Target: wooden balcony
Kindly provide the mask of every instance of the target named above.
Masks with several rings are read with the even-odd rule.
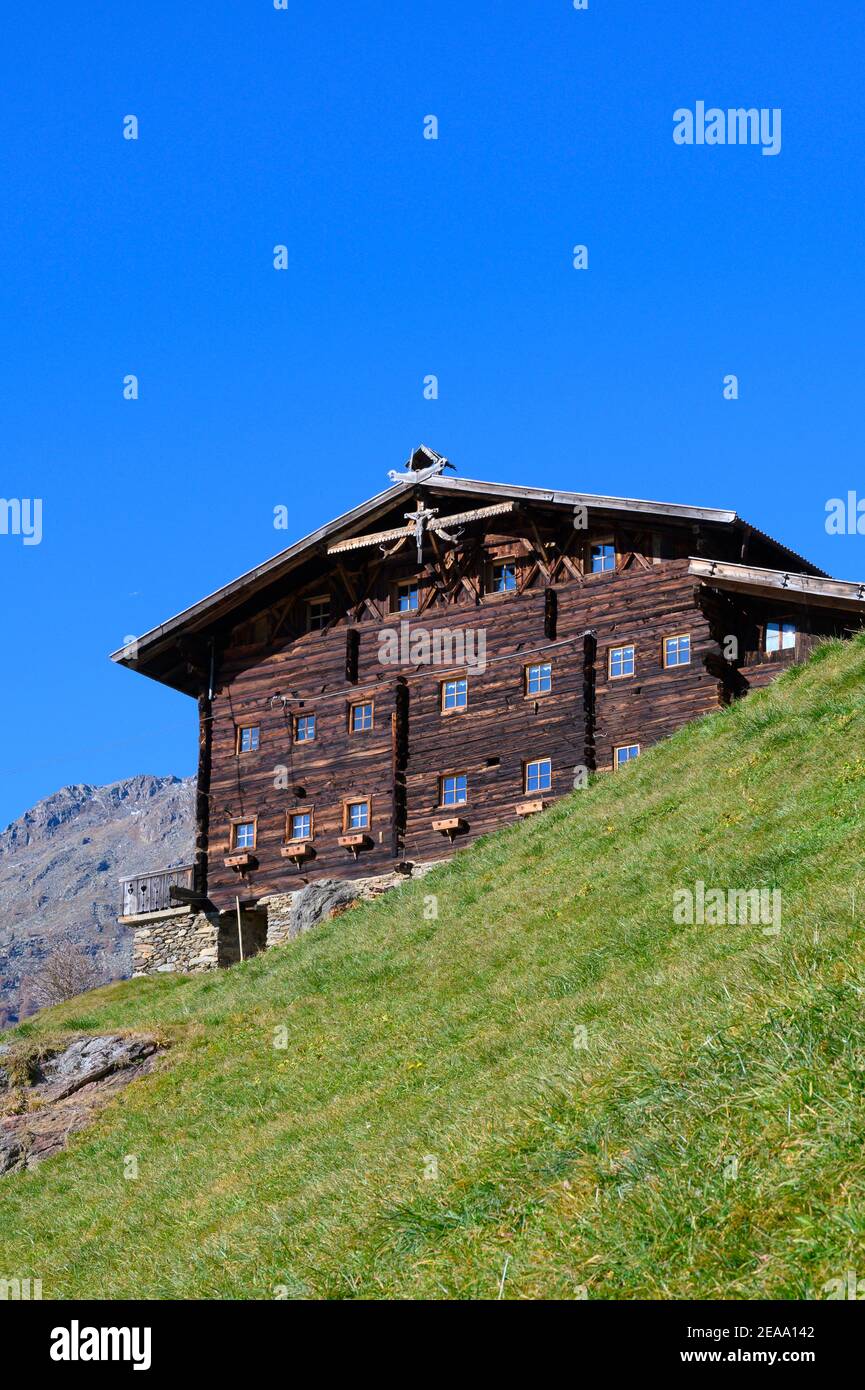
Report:
[[[171,887],[176,886],[192,891],[194,884],[194,865],[184,865],[122,880],[122,915],[126,917],[176,908],[179,904],[171,898]]]

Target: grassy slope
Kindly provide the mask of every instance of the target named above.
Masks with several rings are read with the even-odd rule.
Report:
[[[34,1042],[59,1028],[156,1028],[173,1041],[169,1065],[126,1091],[64,1155],[0,1183],[0,1276],[42,1277],[45,1297],[273,1297],[278,1286],[291,1297],[496,1297],[506,1260],[505,1297],[626,1298],[818,1298],[824,1281],[865,1265],[865,1071],[862,829],[865,815],[865,641],[821,647],[814,660],[736,707],[684,729],[622,774],[600,780],[531,822],[493,835],[426,879],[336,920],[297,942],[218,976],[127,981],[44,1014],[26,1028]],[[785,920],[778,938],[751,926],[675,926],[671,891],[701,878],[709,885],[781,887]],[[139,1180],[124,1180],[124,1155],[138,1155]],[[424,895],[438,895],[438,920],[424,918]],[[573,1048],[577,1025],[588,1029],[588,1049]],[[272,1046],[279,1025],[288,1031],[287,1051]],[[725,1180],[725,1163],[738,1156],[738,1180]]]

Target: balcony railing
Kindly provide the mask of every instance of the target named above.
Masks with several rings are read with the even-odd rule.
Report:
[[[194,885],[194,865],[184,865],[122,880],[122,916],[132,916],[165,910],[179,906],[171,897],[171,886],[178,886],[191,890]]]

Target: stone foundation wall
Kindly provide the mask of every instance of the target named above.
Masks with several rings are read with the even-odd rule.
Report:
[[[177,909],[121,919],[133,932],[133,976],[173,972],[194,973],[235,964],[240,957],[236,914]],[[358,900],[369,900],[424,875],[443,860],[411,865],[410,869],[357,880],[323,880],[290,893],[268,895],[253,907],[240,910],[244,958],[297,938],[307,930]],[[296,901],[305,894],[303,904]]]
[[[139,919],[125,919],[133,928],[133,976],[157,973],[179,972],[190,973],[217,968],[219,948],[219,928],[217,915],[209,916],[201,912],[167,912],[148,915]]]

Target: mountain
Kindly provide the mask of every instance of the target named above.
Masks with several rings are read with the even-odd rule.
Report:
[[[119,878],[191,861],[193,843],[194,781],[142,775],[102,787],[87,785],[68,786],[41,801],[0,834],[0,1028],[29,1011],[32,979],[58,930],[71,933],[93,955],[105,980],[127,976],[131,970],[131,936],[116,923],[120,907]]]
[[[865,997],[865,635],[827,644],[768,688],[681,730],[622,771],[599,777],[543,813],[484,838],[426,877],[346,912],[291,943],[213,975],[125,980],[33,1017],[8,1041],[36,1053],[76,1033],[158,1036],[166,1047],[150,1076],[132,1082],[62,1154],[0,1181],[0,1244],[7,1270],[43,1281],[44,1298],[697,1299],[819,1299],[863,1266],[865,1047],[861,1008]],[[767,892],[765,916],[756,921],[728,891]],[[124,1181],[124,1155],[136,1155],[138,1181]]]

